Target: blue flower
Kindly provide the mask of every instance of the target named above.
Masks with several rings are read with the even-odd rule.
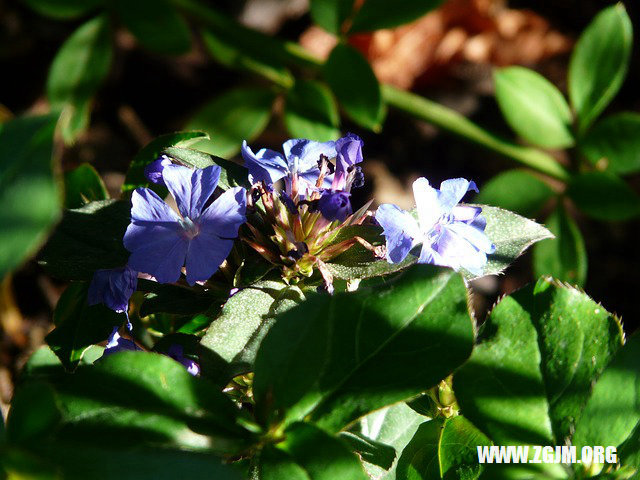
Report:
[[[122,351],[139,351],[143,350],[140,348],[131,340],[121,337],[118,332],[118,327],[114,327],[112,332],[108,339],[108,342],[103,353],[102,358]]]
[[[137,285],[137,272],[128,266],[120,268],[97,270],[94,274],[88,292],[88,305],[94,305],[102,303],[109,308],[119,313],[128,312],[128,305],[131,295],[135,292]]]
[[[152,275],[159,283],[170,283],[178,280],[185,265],[187,282],[192,286],[198,281],[205,281],[216,272],[219,266],[229,255],[240,226],[246,221],[246,189],[238,187],[228,190],[206,207],[217,185],[221,169],[217,165],[193,170],[183,166],[168,165],[163,170],[162,175],[167,187],[175,199],[180,215],[176,213],[150,189],[137,188],[132,195],[131,221],[124,236],[124,246],[132,253],[128,262],[132,269]]]
[[[318,202],[318,208],[325,218],[330,221],[338,220],[342,222],[350,215],[353,213],[349,197],[350,197],[350,193],[342,191],[334,192],[329,190],[325,190]]]
[[[336,141],[336,172],[331,186],[332,190],[344,190],[349,191],[357,175],[358,181],[355,187],[363,186],[363,176],[360,168],[355,165],[363,161],[362,149],[363,143],[359,136],[352,133],[347,133],[347,135]],[[354,171],[354,175],[348,176],[352,171]]]
[[[283,144],[284,155],[278,152],[264,148],[255,153],[250,149],[244,140],[242,147],[242,156],[249,171],[249,179],[252,184],[263,182],[270,187],[279,180],[284,178],[287,192],[290,196],[293,188],[293,181],[299,182],[297,188],[301,196],[305,197],[316,188],[316,183],[320,174],[319,162],[323,156],[330,160],[336,157],[336,142],[331,141],[322,143],[304,139],[292,139]],[[323,186],[329,188],[334,175],[326,175]]]
[[[394,205],[386,204],[381,205],[376,212],[376,220],[383,228],[387,243],[387,258],[390,263],[398,263],[404,260],[411,249],[418,245],[422,245],[418,262],[453,267],[456,271],[462,268],[473,274],[480,275],[487,261],[487,254],[495,253],[495,247],[485,234],[486,220],[482,215],[480,207],[458,205],[463,196],[470,190],[478,191],[475,183],[460,178],[443,181],[439,190],[432,188],[426,178],[420,178],[413,183],[414,196],[416,201],[418,221],[410,214]]]
[[[164,186],[165,186],[164,180],[162,176],[162,173],[165,167],[172,164],[171,160],[167,156],[163,155],[157,159],[146,166],[144,170],[144,175],[150,182]]]
[[[178,344],[172,344],[169,348],[166,355],[175,360],[186,368],[189,373],[195,376],[200,373],[200,368],[198,364],[194,361],[184,356],[183,347]]]

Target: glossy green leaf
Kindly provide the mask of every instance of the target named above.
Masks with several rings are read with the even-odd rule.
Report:
[[[552,189],[542,180],[525,170],[509,170],[499,174],[483,185],[479,194],[473,199],[478,203],[500,207],[527,217],[534,217],[553,194]]]
[[[209,53],[217,62],[234,70],[244,70],[257,73],[262,76],[285,88],[290,88],[294,82],[293,76],[280,59],[274,57],[271,51],[263,45],[256,51],[257,45],[249,46],[236,42],[222,31],[203,30],[201,34],[203,42]]]
[[[620,463],[628,468],[635,470],[635,473],[640,472],[640,425],[637,424],[634,431],[617,450]]]
[[[107,200],[109,196],[103,181],[94,167],[87,163],[84,163],[74,169],[64,173],[65,201],[65,208],[79,208],[92,201]]]
[[[595,125],[587,134],[580,144],[581,151],[593,164],[615,174],[628,174],[640,171],[640,115],[632,112],[625,112],[607,117]]]
[[[488,256],[488,261],[481,275],[489,275],[501,273],[512,263],[530,246],[537,242],[553,236],[545,227],[533,221],[503,209],[495,207],[482,205],[482,214],[487,222],[485,233],[496,247],[495,253]],[[467,278],[473,278],[469,274]]]
[[[559,205],[547,219],[546,226],[555,235],[555,239],[547,239],[535,245],[533,251],[533,261],[534,275],[538,277],[548,275],[565,282],[580,286],[584,285],[586,280],[588,261],[584,241],[578,227],[562,205]]]
[[[350,32],[367,32],[382,29],[392,28],[412,21],[424,15],[430,11],[438,7],[442,2],[442,0],[404,0],[398,3],[389,2],[385,0],[368,0],[356,14]]]
[[[353,10],[354,0],[312,0],[310,6],[310,11],[312,19],[315,23],[334,35],[341,33],[341,28],[344,22]]]
[[[576,175],[569,184],[567,192],[578,208],[588,215],[596,219],[606,221],[621,221],[633,218],[640,214],[640,196],[633,191],[625,181],[616,176],[602,172],[589,172]]]
[[[603,373],[593,388],[593,392],[576,425],[572,442],[579,450],[582,446],[589,445],[620,446],[633,432],[640,424],[640,405],[638,401],[640,397],[640,335],[634,335],[626,343]]]
[[[55,328],[45,339],[50,347],[59,358],[67,370],[75,370],[85,351],[92,345],[106,340],[114,327],[122,325],[126,320],[125,315],[116,313],[105,306],[101,304],[89,306],[87,301],[88,283],[72,283],[65,291],[58,301],[53,317]]]
[[[122,267],[126,264],[130,254],[123,246],[122,239],[130,220],[130,202],[107,200],[106,201],[92,202],[79,209],[66,210],[61,221],[55,229],[39,255],[39,261],[51,276],[67,280],[90,280],[97,269]]]
[[[139,280],[138,290],[150,291],[145,297],[144,301],[140,306],[140,316],[146,316],[155,313],[167,313],[181,315],[194,315],[206,311],[215,303],[220,303],[224,300],[219,293],[184,287],[185,286],[166,284],[158,284],[155,282],[146,282],[143,286],[143,280]],[[152,286],[152,289],[147,289],[148,286]]]
[[[195,148],[223,158],[228,158],[240,151],[243,140],[252,141],[263,131],[269,120],[275,95],[270,90],[258,88],[235,88],[224,93],[204,105],[187,124],[186,129],[202,130],[208,133],[211,140],[202,141],[195,144]]]
[[[259,476],[260,480],[279,480],[283,479],[294,480],[311,480],[312,478],[309,473],[290,456],[283,451],[268,444],[260,453]]]
[[[414,410],[404,403],[398,403],[371,413],[359,420],[359,433],[366,438],[392,447],[396,453],[392,464],[388,469],[369,462],[363,458],[363,463],[365,470],[370,477],[388,480],[395,480],[396,476],[395,472],[398,460],[402,451],[412,438],[420,425],[426,421],[425,417]]]
[[[104,0],[23,0],[29,7],[40,14],[54,18],[63,19],[77,18],[88,13],[104,3]]]
[[[485,324],[471,359],[455,374],[453,387],[459,404],[465,416],[497,445],[531,444],[536,445],[562,445],[570,434],[590,395],[592,383],[599,375],[621,345],[622,339],[621,325],[617,319],[583,293],[573,288],[559,285],[549,279],[541,279],[534,285],[529,286],[504,299],[494,308]]]
[[[305,471],[309,480],[369,480],[357,458],[342,440],[331,435],[311,424],[298,422],[289,426],[285,432],[286,438],[282,443],[278,444],[278,448],[283,451]]]
[[[551,83],[539,74],[532,70],[517,66],[504,68],[496,71],[494,75],[496,95],[497,100],[503,115],[513,130],[519,135],[534,145],[549,148],[566,148],[574,143],[571,131],[572,116],[568,105],[561,92]]]
[[[17,267],[43,243],[49,230],[59,217],[59,194],[52,170],[52,152],[55,117],[50,116],[16,118],[5,123],[0,131],[0,218],[0,245],[0,279]]]
[[[226,302],[219,317],[211,324],[201,342],[202,346],[216,355],[208,362],[205,356],[202,362],[203,374],[207,374],[208,369],[218,370],[219,374],[229,379],[236,375],[251,371],[259,347],[263,339],[275,321],[276,315],[287,310],[304,300],[304,296],[300,290],[293,286],[289,287],[282,282],[272,281],[264,281],[239,291]]]
[[[388,445],[368,438],[361,434],[348,431],[339,433],[339,437],[347,443],[348,443],[352,451],[358,455],[362,461],[380,467],[384,470],[388,470],[394,463],[396,455],[395,449]]]
[[[330,91],[324,84],[310,80],[298,80],[293,88],[287,92],[284,116],[284,121],[287,129],[292,138],[307,138],[322,142],[336,139],[340,136],[339,123],[339,113],[334,99]]]
[[[156,138],[148,144],[135,156],[130,165],[122,188],[123,193],[139,187],[149,187],[153,186],[145,176],[144,171],[145,167],[157,159],[165,149],[172,147],[187,147],[200,140],[208,138],[206,133],[198,131],[191,131],[187,132],[179,132],[162,135]]]
[[[435,480],[441,478],[438,457],[439,442],[443,425],[441,421],[437,420],[431,420],[420,425],[410,442],[406,445],[399,458],[396,473],[396,480],[425,480],[423,479]]]
[[[126,0],[113,0],[113,7],[126,27],[130,30],[142,46],[156,53],[174,55],[185,53],[189,51],[191,46],[191,37],[188,25],[170,1],[166,0],[137,0],[133,2]]]
[[[205,168],[212,165],[217,165],[221,167],[221,171],[218,183],[218,187],[225,190],[238,186],[247,186],[248,182],[248,173],[247,168],[235,162],[212,156],[204,152],[192,149],[179,147],[170,147],[164,150],[164,154],[178,161],[178,162],[193,168]]]
[[[340,43],[332,51],[324,67],[324,76],[343,109],[352,120],[363,127],[379,131],[384,115],[384,111],[379,83],[367,60],[353,47]]]
[[[568,88],[572,106],[577,115],[581,132],[587,128],[613,99],[620,88],[626,76],[632,44],[632,25],[622,3],[618,3],[601,11],[584,31],[578,40],[570,61],[568,76]]]
[[[81,25],[65,42],[57,53],[52,63],[49,73],[46,86],[48,99],[54,109],[62,110],[63,114],[61,120],[66,141],[72,141],[82,128],[88,123],[89,107],[90,100],[104,81],[109,71],[113,55],[109,20],[106,15],[100,15]]]
[[[279,316],[260,346],[255,363],[254,393],[262,421],[269,422],[274,411],[283,411],[286,423],[305,418],[328,430],[337,431],[369,412],[410,397],[431,387],[464,361],[469,356],[473,334],[466,302],[466,290],[461,277],[450,271],[427,265],[418,265],[408,270],[395,282],[376,289],[362,289],[357,292],[315,296]],[[432,365],[428,370],[422,367],[426,364]]]
[[[27,445],[31,442],[37,442],[40,438],[49,434],[52,429],[56,427],[62,417],[56,406],[53,391],[47,384],[39,382],[33,382],[18,388],[12,401],[12,407],[7,423],[7,441],[12,444],[22,444]]]

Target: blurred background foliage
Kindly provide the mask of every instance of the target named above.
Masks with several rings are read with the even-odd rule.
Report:
[[[637,327],[639,307],[631,292],[632,274],[640,259],[635,234],[638,230],[640,175],[640,56],[632,41],[632,19],[640,18],[638,3],[618,4],[597,0],[548,2],[489,0],[366,0],[133,0],[0,0],[0,122],[30,114],[53,113],[38,120],[19,118],[0,129],[0,180],[3,226],[29,215],[30,224],[2,231],[0,310],[2,322],[0,396],[4,408],[11,395],[11,376],[51,327],[51,313],[65,285],[43,274],[35,261],[22,261],[33,255],[59,214],[58,203],[72,209],[88,201],[120,196],[131,159],[158,135],[181,130],[203,130],[211,139],[193,138],[193,146],[236,161],[242,140],[276,149],[288,137],[330,140],[349,130],[360,134],[365,142],[367,187],[356,192],[356,205],[374,196],[377,203],[393,202],[404,208],[412,207],[411,181],[424,174],[433,184],[458,175],[475,180],[482,190],[476,201],[507,208],[545,223],[558,238],[541,242],[500,277],[487,277],[474,283],[476,314],[481,320],[498,297],[511,292],[538,276],[548,274],[581,287],[625,320],[628,333]],[[58,134],[54,143],[56,184],[51,174],[46,139],[57,117]],[[45,149],[44,161],[25,166],[34,149]],[[21,149],[16,132],[42,141]]]

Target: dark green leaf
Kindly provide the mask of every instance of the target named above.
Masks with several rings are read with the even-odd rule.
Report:
[[[55,329],[46,338],[47,343],[60,359],[67,370],[74,370],[78,364],[87,348],[108,338],[114,327],[122,325],[126,320],[125,314],[118,314],[101,304],[89,306],[87,302],[88,283],[72,283],[65,291],[56,305],[53,318]]]
[[[74,169],[64,173],[65,197],[65,208],[79,208],[92,201],[107,200],[109,196],[105,186],[98,172],[89,163],[84,163]]]
[[[627,72],[632,43],[632,24],[621,2],[601,11],[580,36],[571,58],[568,75],[568,86],[571,103],[578,117],[580,130],[584,131],[606,107],[620,89]]]
[[[260,480],[280,480],[284,479],[291,480],[312,480],[312,478],[301,465],[297,464],[293,458],[283,451],[268,444],[260,453],[259,476]]]
[[[194,144],[195,148],[220,157],[228,158],[240,151],[243,140],[252,141],[259,135],[266,126],[270,118],[272,106],[275,96],[270,90],[259,88],[236,88],[226,92],[207,103],[187,124],[187,129],[198,129],[207,132],[211,139]]]
[[[28,6],[40,14],[55,18],[64,19],[80,17],[88,13],[92,10],[103,4],[105,0],[24,0]]]
[[[624,112],[619,114],[610,116],[597,123],[587,134],[580,144],[581,149],[588,159],[598,167],[602,167],[610,172],[618,174],[628,174],[640,171],[640,115],[632,112]]]
[[[348,446],[341,440],[310,424],[298,422],[289,426],[285,432],[286,437],[283,443],[278,444],[278,448],[288,454],[308,475],[309,480],[369,480],[356,456],[350,452]]]
[[[395,480],[396,467],[399,456],[418,428],[426,419],[404,403],[398,403],[371,413],[362,418],[359,423],[361,435],[367,438],[390,446],[397,452],[392,465],[388,469],[363,461],[365,470],[371,478],[378,478],[388,480]]]
[[[601,445],[618,447],[630,436],[640,423],[640,405],[638,401],[640,397],[640,335],[634,335],[626,343],[603,373],[593,389],[593,393],[586,405],[576,426],[572,442],[579,449],[586,445]]]
[[[47,233],[59,217],[59,194],[52,170],[52,148],[55,117],[51,116],[19,118],[6,122],[0,131],[0,220],[0,245],[0,278],[18,266],[39,247],[46,237]]]
[[[12,407],[7,422],[7,430],[6,434],[8,443],[27,446],[32,442],[36,442],[41,438],[49,434],[52,429],[56,427],[61,418],[61,414],[56,406],[53,391],[46,383],[33,382],[22,387],[18,388],[12,402]]]
[[[262,281],[250,287],[243,289],[230,298],[224,306],[220,315],[211,325],[201,341],[202,346],[216,355],[210,364],[203,358],[202,366],[204,375],[207,369],[221,370],[221,375],[229,379],[236,375],[250,371],[253,367],[256,353],[264,337],[275,321],[276,314],[283,312],[304,300],[304,296],[298,288],[274,281]]]
[[[88,21],[79,27],[65,42],[57,53],[52,63],[47,81],[47,94],[53,109],[65,109],[62,117],[63,125],[63,132],[67,133],[65,140],[72,141],[77,133],[88,123],[89,107],[89,102],[105,79],[109,71],[113,54],[111,45],[109,21],[107,15],[100,15]]]
[[[438,457],[439,442],[443,425],[441,421],[437,420],[431,420],[420,425],[410,442],[406,445],[399,458],[395,478],[398,480],[433,480],[441,478]]]
[[[553,194],[551,188],[544,182],[537,177],[525,170],[510,170],[501,173],[482,186],[481,192],[473,199],[478,203],[497,206],[530,218],[535,216]]]
[[[542,241],[533,247],[533,264],[535,277],[549,275],[555,278],[575,285],[582,286],[586,280],[588,261],[584,241],[578,227],[562,205],[559,205],[546,221],[546,225],[556,238]]]
[[[157,53],[175,55],[185,53],[191,49],[191,37],[189,28],[187,24],[169,0],[137,0],[133,2],[125,0],[113,0],[113,6],[124,24],[134,35],[142,46]]]
[[[294,82],[293,78],[289,70],[285,67],[280,59],[274,57],[269,50],[262,45],[258,51],[253,48],[249,48],[245,45],[240,45],[231,38],[220,31],[206,30],[202,30],[202,38],[208,51],[214,59],[223,65],[235,70],[239,69],[257,73],[262,76],[285,88],[290,88]]]
[[[549,238],[553,235],[543,226],[533,221],[497,207],[481,205],[482,209],[482,215],[486,218],[487,224],[485,232],[488,237],[496,247],[495,253],[488,256],[488,261],[483,270],[483,275],[498,274],[502,272],[531,245],[543,239]]]
[[[449,271],[426,265],[417,265],[408,270],[394,283],[375,290],[363,289],[353,293],[340,293],[333,296],[319,295],[282,314],[264,339],[257,355],[255,365],[254,393],[262,419],[269,422],[272,412],[282,411],[287,422],[302,418],[314,421],[326,430],[337,431],[369,412],[410,397],[434,385],[465,360],[469,354],[473,337],[472,327],[466,303],[466,290],[461,277]]]
[[[640,471],[640,425],[637,424],[634,431],[618,449],[618,458],[622,465],[632,468],[638,472]]]
[[[180,315],[194,315],[206,311],[215,303],[220,303],[226,300],[219,295],[208,291],[201,291],[176,285],[171,285],[155,284],[152,292],[147,294],[144,301],[140,307],[140,316],[146,316],[151,314],[160,312]]]
[[[352,451],[358,454],[362,461],[380,467],[385,470],[389,470],[393,464],[396,456],[395,448],[383,443],[372,440],[361,434],[350,432],[340,432],[339,437],[348,443]]]
[[[354,0],[312,0],[310,6],[311,17],[314,22],[329,32],[336,35],[341,33],[341,27],[345,20],[353,10]]]
[[[309,80],[298,80],[293,88],[287,92],[284,121],[290,135],[294,138],[307,138],[322,142],[336,139],[340,136],[339,123],[339,113],[334,99],[330,91],[324,84]]]
[[[404,0],[398,3],[390,2],[386,0],[367,0],[356,15],[350,30],[352,32],[367,32],[382,29],[391,28],[408,23],[424,15],[430,11],[438,7],[442,2],[442,0]]]
[[[602,172],[589,172],[574,176],[568,186],[568,194],[575,203],[584,213],[598,220],[611,221],[620,221],[630,219],[640,214],[640,197],[630,188],[626,182],[616,176]]]
[[[565,148],[571,146],[574,142],[571,130],[572,118],[570,110],[562,94],[553,84],[537,73],[532,70],[517,66],[504,68],[496,71],[494,75],[497,102],[506,120],[516,133],[534,145],[549,148]]]
[[[384,115],[384,111],[379,83],[366,59],[353,47],[340,43],[332,51],[324,67],[324,75],[340,104],[351,119],[363,127],[379,131]]]
[[[619,321],[586,295],[570,287],[561,286],[548,279],[541,279],[537,283],[503,299],[492,311],[471,358],[454,376],[454,390],[459,404],[466,417],[498,445],[530,444],[539,445],[562,445],[571,432],[589,397],[592,383],[608,363],[621,344],[622,332]]]
[[[164,150],[170,147],[179,146],[186,147],[202,139],[208,138],[207,133],[197,131],[179,132],[166,134],[156,138],[147,145],[135,156],[130,165],[122,188],[123,193],[139,187],[148,187],[153,186],[144,175],[144,170],[146,166],[156,160]]]
[[[477,446],[491,446],[490,440],[463,416],[446,419],[442,430],[439,443],[439,461],[442,478],[449,479],[474,480],[479,477],[482,469],[478,462]]]
[[[164,150],[165,154],[177,160],[181,163],[194,168],[205,168],[212,165],[217,165],[221,167],[221,172],[218,185],[221,189],[226,190],[236,186],[247,185],[248,172],[246,168],[234,162],[217,157],[213,157],[207,153],[192,149],[179,147],[170,147]]]
[[[127,262],[130,253],[122,245],[122,239],[130,220],[130,203],[125,201],[105,200],[107,201],[92,202],[79,209],[65,211],[63,217],[39,255],[40,262],[49,273],[57,278],[69,280],[90,280],[97,269],[123,267]]]

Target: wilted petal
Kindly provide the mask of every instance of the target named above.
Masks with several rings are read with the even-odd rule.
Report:
[[[288,167],[285,158],[279,153],[269,149],[261,149],[255,155],[248,145],[246,141],[243,141],[241,153],[249,172],[249,179],[252,184],[263,182],[267,185],[270,186],[288,174]]]
[[[193,220],[199,216],[205,204],[216,188],[219,179],[221,168],[216,165],[210,166],[203,169],[191,169],[187,167],[178,165],[169,165],[164,168],[163,173],[164,180],[167,187],[175,199],[179,210],[183,217],[187,217]]]
[[[383,228],[383,234],[386,238],[387,252],[387,260],[391,263],[399,263],[404,260],[420,235],[419,227],[415,219],[407,212],[392,204],[383,204],[378,207],[375,216],[376,220]]]
[[[413,191],[419,220],[420,228],[424,233],[428,233],[435,225],[445,212],[442,207],[439,200],[438,190],[431,187],[427,179],[423,177],[419,177],[413,184]]]
[[[122,268],[99,270],[95,272],[88,291],[88,304],[93,305],[103,303],[109,308],[119,313],[126,312],[128,308],[129,299],[135,290],[137,285],[137,272],[128,266]]]
[[[478,193],[478,189],[473,181],[469,181],[463,178],[456,178],[443,181],[440,186],[440,190],[439,199],[441,207],[445,213],[450,212],[454,206],[458,204],[469,190],[474,190]]]

